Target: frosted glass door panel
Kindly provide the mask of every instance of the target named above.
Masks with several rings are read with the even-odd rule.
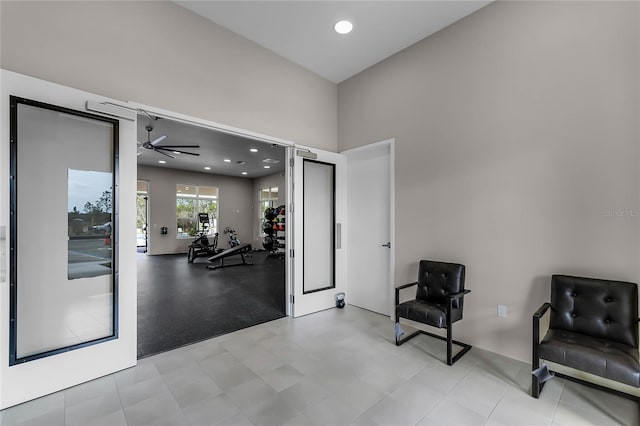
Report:
[[[117,121],[27,100],[16,100],[11,107],[16,110],[11,135],[16,137],[12,152],[13,171],[16,175],[15,186],[11,188],[12,206],[12,246],[16,250],[12,256],[13,280],[17,284],[12,293],[12,328],[10,363],[20,363],[117,337],[115,306],[117,283],[115,228],[116,224],[116,185]]]
[[[303,182],[304,188],[303,225],[304,229],[303,266],[304,273],[303,290],[304,294],[336,287],[335,286],[335,165],[306,159],[303,163]]]

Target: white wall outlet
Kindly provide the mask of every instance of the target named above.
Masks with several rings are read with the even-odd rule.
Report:
[[[502,304],[498,304],[497,307],[497,316],[502,318],[506,318],[507,316],[507,306]]]

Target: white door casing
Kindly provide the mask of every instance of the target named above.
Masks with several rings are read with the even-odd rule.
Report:
[[[5,408],[109,374],[135,365],[137,340],[136,315],[137,308],[135,218],[136,176],[136,121],[119,120],[119,205],[118,248],[119,278],[117,318],[119,338],[15,365],[9,367],[9,317],[10,313],[9,252],[9,238],[0,241],[0,316],[3,325],[0,329],[0,408]],[[10,116],[9,99],[11,95],[85,112],[85,102],[90,101],[100,102],[113,101],[100,96],[0,69],[0,118],[3,131],[0,140],[0,226],[5,231],[0,234],[9,235],[9,188]],[[46,231],[41,242],[34,242],[34,251],[28,254],[33,257],[34,267],[38,265],[38,256],[46,255]]]
[[[347,303],[375,312],[390,316],[393,312],[393,260],[394,256],[393,225],[394,200],[393,193],[393,156],[394,140],[387,140],[343,152],[347,162],[347,220],[348,224],[346,236],[348,250],[347,267]]]
[[[293,315],[297,317],[335,307],[335,294],[345,291],[346,249],[343,243],[343,232],[346,216],[346,193],[345,189],[346,167],[345,157],[340,154],[306,147],[295,146],[293,173],[294,224],[293,246],[294,292]],[[330,184],[322,174],[333,167],[335,190],[333,200],[327,199],[327,189]],[[328,228],[326,215],[330,211],[324,207],[332,202],[334,203],[335,217],[332,229]],[[312,205],[317,212],[308,211],[305,225],[305,195],[307,206]],[[331,271],[326,269],[332,262],[336,273],[331,277]],[[332,286],[327,288],[324,280],[333,280]],[[311,153],[314,158],[304,158],[301,154]],[[305,185],[305,160],[307,164],[307,181]]]

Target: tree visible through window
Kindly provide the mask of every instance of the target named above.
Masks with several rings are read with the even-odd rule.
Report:
[[[195,236],[200,229],[200,225],[198,221],[198,213],[207,213],[209,216],[210,224],[207,233],[211,235],[217,232],[218,212],[218,188],[201,186],[185,185],[178,184],[176,187],[176,201],[177,235],[178,238],[187,238]]]

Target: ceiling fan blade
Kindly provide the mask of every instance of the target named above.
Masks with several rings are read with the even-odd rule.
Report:
[[[201,156],[199,155],[201,154],[197,153],[188,152],[176,149],[168,149],[164,147],[156,147],[156,150],[164,150],[171,151],[175,153],[186,154],[196,156]]]
[[[158,148],[170,148],[168,149],[175,148],[200,148],[200,146],[198,145],[163,145],[161,146],[155,146]]]
[[[173,159],[177,158],[176,157],[168,154],[164,152],[160,151],[162,150],[156,149],[154,147],[154,151],[160,154],[164,155]]]
[[[160,136],[154,140],[149,143],[154,146],[155,146],[159,143],[166,139],[167,137],[167,135],[162,135]]]

